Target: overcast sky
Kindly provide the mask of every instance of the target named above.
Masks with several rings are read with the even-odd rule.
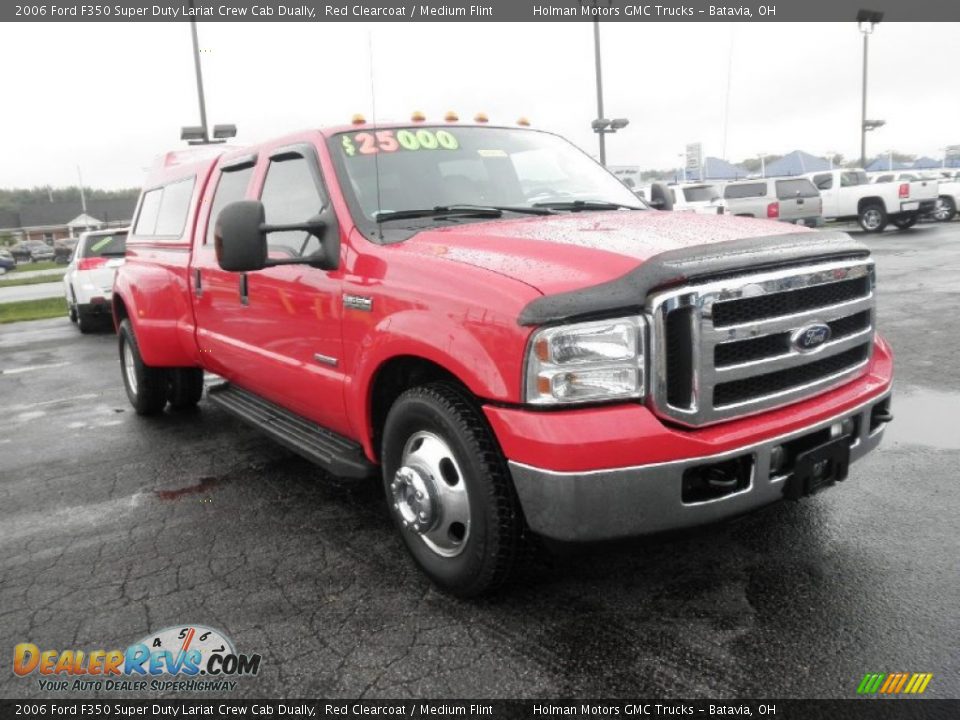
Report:
[[[495,121],[529,116],[535,126],[559,132],[595,154],[597,142],[588,125],[597,113],[591,23],[201,23],[199,30],[210,123],[236,122],[240,145],[303,128],[345,123],[355,111],[372,115],[369,46],[372,37],[377,118],[405,120],[414,109],[438,119],[450,108],[466,119],[482,109]],[[702,141],[706,155],[723,156],[728,59],[732,66],[726,150],[728,160],[801,148],[818,155],[834,149],[851,158],[859,155],[861,39],[855,24],[775,23],[622,23],[601,24],[606,116],[630,118],[630,127],[608,140],[608,162],[654,168],[675,167],[686,142]],[[86,185],[104,188],[139,185],[153,157],[179,146],[179,126],[199,122],[188,24],[178,23],[6,24],[0,44],[0,65],[5,73],[0,187],[75,184],[78,163]],[[881,24],[871,40],[869,117],[886,119],[888,125],[869,136],[870,154],[891,149],[939,157],[943,145],[960,143],[960,94],[955,85],[957,24]]]

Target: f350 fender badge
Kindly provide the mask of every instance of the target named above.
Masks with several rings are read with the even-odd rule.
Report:
[[[343,304],[346,309],[351,309],[364,311],[368,312],[372,311],[373,299],[371,297],[348,294],[343,294]]]

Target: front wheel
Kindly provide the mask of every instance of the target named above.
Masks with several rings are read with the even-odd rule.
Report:
[[[130,321],[126,319],[121,322],[118,335],[122,377],[128,398],[136,413],[142,415],[152,415],[161,412],[166,406],[168,378],[165,369],[150,367],[143,362]]]
[[[405,391],[391,407],[385,425],[382,449],[383,479],[390,512],[407,548],[420,568],[441,588],[460,597],[475,597],[496,588],[508,579],[515,566],[521,546],[524,523],[507,465],[493,434],[471,396],[456,384],[439,382]]]
[[[858,221],[862,229],[866,232],[882,232],[886,227],[888,220],[886,212],[883,206],[879,204],[869,204],[862,207],[858,216]]]
[[[903,216],[894,220],[893,223],[898,229],[904,230],[913,227],[918,221],[918,214],[913,214],[908,216]]]

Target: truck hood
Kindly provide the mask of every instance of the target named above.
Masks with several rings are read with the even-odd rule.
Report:
[[[623,276],[650,258],[663,252],[724,241],[799,233],[808,229],[781,222],[729,216],[707,216],[694,214],[651,211],[574,212],[555,216],[537,216],[457,225],[420,231],[397,248],[404,252],[427,255],[486,269],[523,282],[548,295],[596,285]]]

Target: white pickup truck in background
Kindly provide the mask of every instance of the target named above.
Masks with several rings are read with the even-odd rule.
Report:
[[[840,169],[805,174],[821,193],[824,220],[856,220],[865,232],[882,232],[890,222],[900,229],[912,227],[921,216],[934,211],[938,197],[938,183],[934,180],[918,180],[911,182],[883,182],[871,183],[866,173],[859,169]]]
[[[933,181],[937,186],[937,194],[936,205],[929,214],[937,221],[944,222],[951,220],[956,215],[957,209],[960,204],[960,179],[945,171],[934,171],[920,172],[912,170],[903,170],[899,171],[886,171],[869,174],[872,183],[891,182],[910,182],[912,187],[914,182]]]

